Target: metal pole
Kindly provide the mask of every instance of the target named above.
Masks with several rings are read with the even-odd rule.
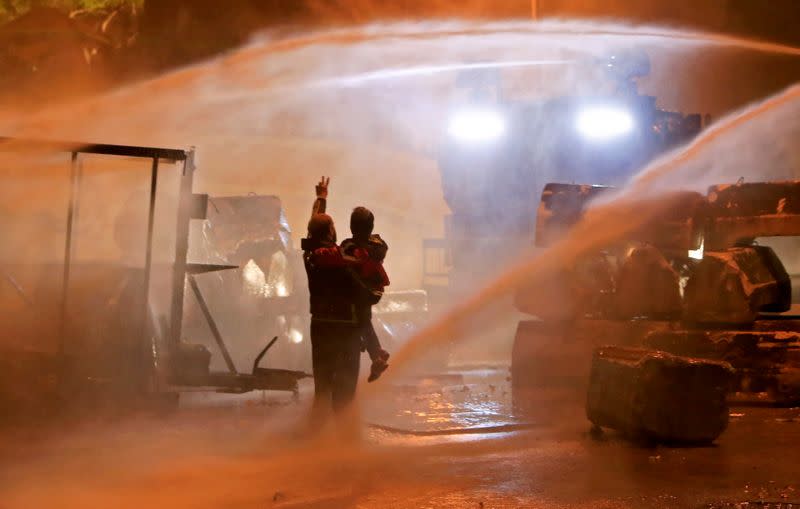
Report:
[[[215,340],[222,354],[230,373],[237,374],[236,368],[220,332],[195,279],[194,275],[189,275],[188,278],[190,285]]]
[[[71,153],[71,161],[70,194],[68,208],[63,275],[62,284],[62,294],[60,316],[60,330],[58,352],[60,356],[65,353],[66,333],[66,323],[68,303],[68,289],[69,285],[73,244],[72,240],[74,220],[77,214],[81,176],[81,167],[77,151]]]
[[[149,200],[148,223],[147,229],[146,252],[144,271],[144,298],[145,306],[147,306],[150,278],[152,267],[152,259],[153,241],[155,210],[159,160],[156,156],[152,163],[150,193]]]
[[[186,268],[188,248],[188,241],[191,217],[193,176],[195,171],[194,162],[194,152],[192,148],[186,155],[180,180],[179,200],[175,242],[175,255],[173,269],[173,278],[170,332],[171,341],[169,347],[171,352],[176,350],[181,340],[184,294],[186,279]]]
[[[149,293],[152,269],[153,249],[153,241],[155,214],[156,196],[158,179],[159,157],[153,157],[152,161],[148,216],[145,261],[143,278],[142,301],[140,314],[141,318],[141,327],[140,336],[144,345],[152,345],[148,336],[148,329]],[[137,360],[143,359],[137,355]]]

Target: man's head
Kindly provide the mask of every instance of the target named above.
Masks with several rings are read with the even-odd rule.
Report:
[[[355,208],[351,214],[350,223],[350,228],[354,239],[367,239],[372,233],[374,226],[374,215],[369,209],[360,206]]]
[[[308,238],[321,244],[336,244],[336,232],[333,220],[329,215],[320,213],[312,216],[308,224]]]

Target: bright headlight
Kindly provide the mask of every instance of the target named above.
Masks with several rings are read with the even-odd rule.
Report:
[[[634,124],[634,120],[630,112],[624,109],[610,106],[597,106],[586,108],[579,113],[577,119],[577,129],[580,134],[587,139],[597,141],[605,141],[620,137],[629,133],[633,130]]]
[[[505,119],[500,112],[490,109],[469,109],[455,113],[450,119],[448,127],[448,134],[459,141],[466,142],[476,142],[491,141],[500,137],[504,134],[506,127]]]

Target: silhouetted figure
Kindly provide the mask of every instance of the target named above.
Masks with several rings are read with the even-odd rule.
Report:
[[[373,234],[374,224],[374,216],[372,212],[364,207],[357,207],[351,214],[350,226],[353,237],[342,242],[341,247],[345,255],[355,258],[360,262],[356,275],[359,288],[359,296],[356,311],[365,349],[369,355],[372,362],[368,382],[375,381],[388,367],[389,353],[383,349],[372,323],[372,306],[378,303],[383,293],[385,286],[389,286],[389,279],[383,267],[383,262],[389,247],[379,235]]]
[[[321,420],[320,412],[325,412],[329,407],[338,413],[351,402],[355,394],[357,383],[361,350],[361,334],[356,313],[356,302],[358,289],[352,275],[352,267],[357,266],[357,260],[344,256],[336,241],[336,232],[332,218],[325,213],[329,179],[323,178],[316,187],[317,197],[308,226],[308,237],[303,240],[304,262],[308,278],[310,298],[312,361],[315,386],[314,412],[311,419]]]

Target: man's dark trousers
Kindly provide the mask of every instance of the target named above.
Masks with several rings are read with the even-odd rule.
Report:
[[[319,321],[312,319],[311,328],[312,360],[315,388],[315,405],[327,406],[332,405],[333,410],[338,412],[351,403],[355,395],[359,373],[361,349],[361,337],[360,330],[356,324]]]

